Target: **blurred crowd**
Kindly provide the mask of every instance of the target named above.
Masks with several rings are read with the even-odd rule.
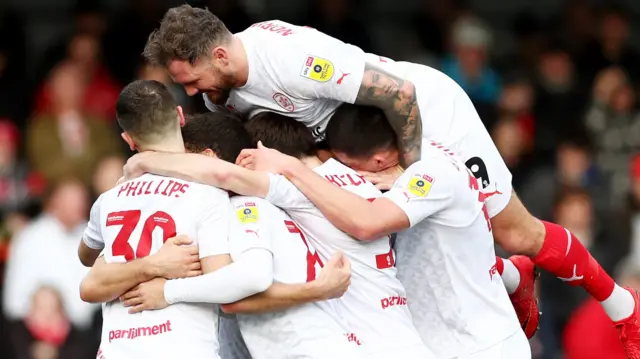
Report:
[[[559,223],[575,233],[601,263],[622,282],[640,289],[640,112],[636,102],[640,77],[640,54],[629,45],[632,12],[620,7],[591,5],[589,1],[567,0],[562,11],[545,21],[526,11],[516,16],[508,31],[512,45],[508,52],[501,48],[494,28],[462,0],[427,1],[401,26],[402,37],[373,36],[376,24],[357,14],[368,5],[366,1],[334,0],[312,0],[307,12],[250,12],[235,0],[198,1],[215,13],[236,33],[258,21],[275,18],[310,26],[369,51],[392,58],[426,64],[440,69],[458,82],[469,94],[513,175],[514,187],[533,215]],[[0,261],[2,304],[2,331],[0,351],[6,359],[95,359],[101,326],[100,307],[80,302],[77,285],[86,272],[77,259],[76,251],[92,200],[114,185],[130,152],[121,140],[114,116],[116,98],[123,85],[135,79],[154,79],[169,85],[179,103],[190,113],[205,111],[201,98],[189,98],[161,69],[145,66],[140,55],[149,34],[167,9],[157,1],[136,0],[115,12],[101,7],[99,1],[79,1],[67,14],[70,31],[36,54],[29,48],[28,13],[0,8]],[[557,359],[624,358],[615,332],[599,305],[588,300],[585,292],[543,274],[538,287],[543,314],[540,333],[532,342],[537,358]]]

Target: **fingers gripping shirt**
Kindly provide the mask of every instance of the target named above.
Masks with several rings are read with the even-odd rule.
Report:
[[[314,29],[292,25],[278,20],[273,20],[255,24],[237,35],[241,40],[247,53],[249,73],[246,85],[231,91],[226,105],[250,117],[260,112],[267,111],[277,112],[294,118],[302,122],[311,129],[316,137],[323,136],[328,119],[342,102],[354,103],[360,86],[364,71],[365,53],[357,47],[343,42]],[[208,98],[204,96],[209,108],[212,108]]]

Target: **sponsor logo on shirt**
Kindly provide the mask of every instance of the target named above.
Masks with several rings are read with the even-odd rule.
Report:
[[[329,61],[325,59],[309,55],[306,56],[305,62],[300,74],[303,77],[311,79],[315,81],[322,82],[326,82],[330,80],[333,76],[334,72],[334,68],[333,64]]]
[[[293,112],[295,108],[295,107],[292,101],[285,95],[281,93],[277,93],[273,95],[273,97],[274,101],[287,112]]]
[[[242,224],[252,223],[256,223],[259,218],[259,213],[256,204],[252,202],[246,202],[244,205],[237,208],[236,213],[239,220]]]
[[[109,331],[109,342],[118,339],[135,339],[139,337],[154,336],[166,333],[172,331],[171,325],[171,321],[167,320],[167,321],[161,324],[148,326],[134,327],[124,329],[112,330]],[[99,354],[102,354],[100,350]]]
[[[408,184],[407,191],[411,194],[418,197],[426,197],[431,189],[434,179],[427,175],[421,175],[415,174],[410,180]]]
[[[360,341],[354,333],[346,333],[344,334],[348,342],[353,343],[354,343],[359,346],[361,345],[361,343]]]
[[[396,306],[406,306],[407,304],[407,298],[403,296],[392,296],[390,297],[381,299],[381,305],[382,309],[385,309],[389,307]]]

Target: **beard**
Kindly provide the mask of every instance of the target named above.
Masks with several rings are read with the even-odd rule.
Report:
[[[205,94],[209,100],[213,103],[217,105],[222,105],[226,104],[230,94],[230,89],[221,89],[223,90],[205,92]]]

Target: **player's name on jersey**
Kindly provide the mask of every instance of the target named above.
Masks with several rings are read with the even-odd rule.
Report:
[[[366,183],[366,179],[362,175],[346,174],[331,174],[329,175],[324,175],[325,179],[339,187],[350,186],[348,185],[355,186],[359,186],[362,184]]]
[[[139,180],[129,181],[120,185],[120,188],[118,192],[117,197],[123,196],[128,197],[151,195],[157,195],[178,198],[183,194],[185,194],[189,187],[188,183],[167,179],[159,179],[145,181]]]

